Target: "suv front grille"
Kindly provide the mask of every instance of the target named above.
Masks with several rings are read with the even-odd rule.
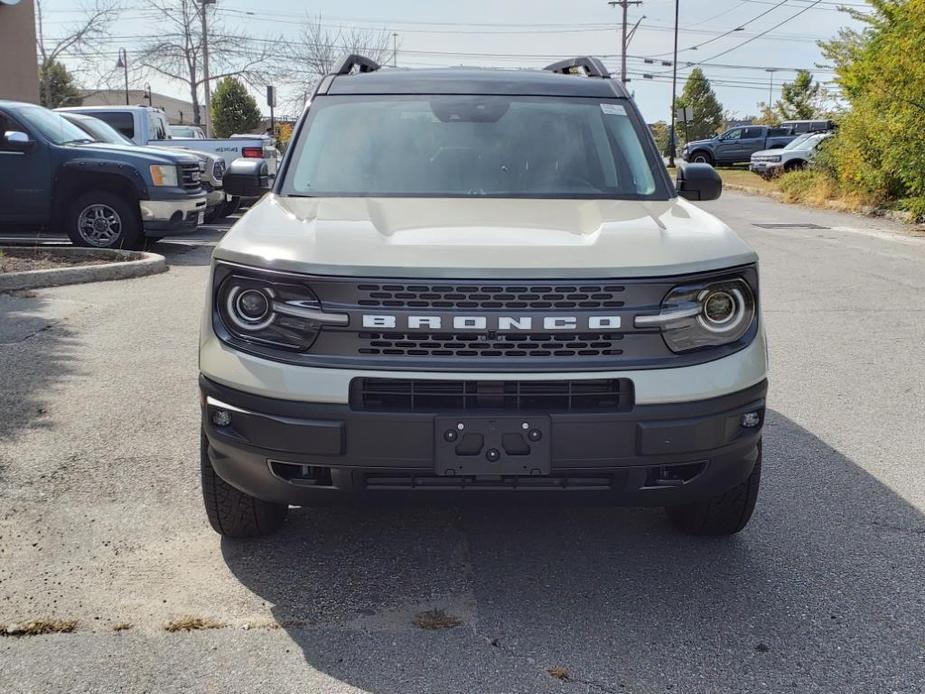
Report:
[[[502,285],[412,284],[384,284],[362,283],[357,286],[358,305],[363,307],[514,310],[549,309],[590,309],[619,308],[625,304],[620,295],[625,290],[625,286],[609,284],[576,284]]]
[[[619,345],[624,336],[619,333],[594,333],[558,334],[546,333],[496,334],[493,340],[479,333],[386,333],[360,332],[357,352],[362,355],[376,355],[422,357],[543,357],[550,358],[620,356],[623,352]]]
[[[181,173],[181,179],[180,184],[183,189],[190,191],[199,190],[201,187],[200,178],[201,180],[199,165],[197,164],[192,164],[188,165],[183,165],[180,167]]]
[[[424,412],[458,410],[529,410],[552,411],[625,411],[633,408],[633,382],[628,379],[610,379],[535,381],[506,380],[502,381],[426,380],[370,378],[356,378],[351,382],[350,405],[355,410],[410,412]]]

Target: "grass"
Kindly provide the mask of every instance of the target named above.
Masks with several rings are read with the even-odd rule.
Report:
[[[414,625],[421,629],[430,630],[437,630],[454,628],[463,624],[462,620],[454,616],[446,614],[443,610],[437,609],[418,613],[413,620]]]
[[[184,616],[172,620],[164,626],[164,630],[171,633],[224,628],[225,624],[209,618],[190,616]]]
[[[6,626],[0,625],[0,636],[32,636],[59,633],[71,633],[76,629],[78,622],[76,620],[46,619],[38,619],[18,624],[13,624]]]

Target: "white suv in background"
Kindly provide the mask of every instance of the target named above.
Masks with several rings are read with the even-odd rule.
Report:
[[[771,178],[782,173],[806,168],[813,160],[820,144],[834,135],[831,133],[805,133],[792,141],[782,149],[764,150],[757,152],[751,156],[749,169],[765,178]]]

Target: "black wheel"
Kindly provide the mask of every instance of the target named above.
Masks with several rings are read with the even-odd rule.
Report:
[[[710,153],[702,150],[698,150],[691,154],[690,161],[694,163],[704,163],[708,164],[712,166],[715,164],[714,159]]]
[[[75,245],[88,247],[137,250],[141,248],[144,242],[140,217],[137,207],[121,196],[104,190],[100,190],[83,194],[70,203],[66,214],[65,223],[68,236]]]
[[[785,172],[789,172],[802,170],[806,168],[806,162],[802,160],[796,159],[786,163],[784,168]]]
[[[257,537],[273,533],[281,527],[288,513],[288,506],[261,500],[246,494],[227,483],[216,474],[209,459],[207,439],[203,432],[201,436],[201,475],[204,503],[207,516],[213,529],[221,535],[234,538]]]
[[[212,224],[220,218],[220,213],[223,209],[224,203],[221,203],[208,210],[205,212],[203,220],[205,224]]]
[[[666,507],[667,515],[676,528],[687,534],[703,536],[718,536],[735,534],[743,529],[751,518],[757,498],[760,483],[761,469],[761,448],[759,442],[758,458],[750,476],[737,486],[711,499],[691,504]]]

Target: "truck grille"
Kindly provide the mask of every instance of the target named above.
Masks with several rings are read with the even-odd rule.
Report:
[[[506,380],[502,381],[420,380],[371,378],[355,378],[351,383],[350,403],[353,409],[374,411],[423,412],[457,410],[621,411],[625,411],[633,408],[633,384],[629,379],[608,379],[541,381]]]
[[[402,284],[382,284],[364,283],[357,286],[358,305],[365,307],[516,310],[567,309],[579,308],[588,309],[618,308],[624,305],[620,295],[625,290],[625,286],[608,284],[573,284],[512,285]]]
[[[365,355],[380,355],[426,357],[536,357],[557,358],[581,356],[587,357],[618,356],[624,352],[619,345],[624,336],[619,333],[600,333],[558,334],[544,333],[498,334],[492,340],[482,334],[465,333],[457,334],[382,333],[360,332],[357,353]]]
[[[188,191],[195,191],[201,188],[200,178],[201,179],[199,164],[191,164],[180,166],[181,176],[181,180],[180,184],[182,188]]]

